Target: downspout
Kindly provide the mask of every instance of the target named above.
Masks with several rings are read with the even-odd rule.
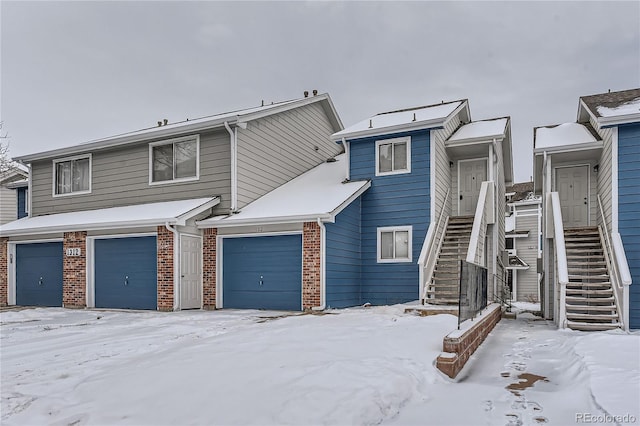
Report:
[[[230,146],[231,168],[230,174],[231,186],[231,208],[230,206],[231,213],[237,212],[237,126],[233,131],[226,120],[224,125],[230,136]]]
[[[342,144],[345,150],[346,161],[345,168],[345,180],[348,181],[350,180],[350,146],[346,141],[344,137],[342,139]]]
[[[174,306],[174,310],[180,309],[179,302],[179,285],[180,283],[178,277],[180,273],[178,269],[178,259],[179,255],[178,250],[178,240],[179,238],[178,231],[174,228],[170,226],[168,220],[165,223],[165,228],[173,234],[173,270]]]
[[[28,211],[27,213],[27,217],[32,217],[32,169],[31,164],[30,162],[27,166],[23,163],[20,163],[26,166],[28,170],[28,177],[27,198],[27,207]]]
[[[325,225],[319,217],[317,220],[317,222],[320,228],[320,305],[312,308],[313,311],[322,311],[326,309],[326,261],[325,257],[326,251],[325,247],[326,241],[326,229]]]
[[[489,178],[493,187],[493,204],[492,208],[494,211],[494,223],[492,226],[492,242],[491,246],[493,254],[491,261],[492,275],[493,275],[492,284],[494,301],[498,290],[497,272],[498,228],[496,221],[499,225],[500,221],[495,219],[498,210],[496,205],[498,201],[496,194],[498,193],[496,179],[496,147],[495,149],[496,139],[494,138],[491,145],[489,145]],[[486,253],[485,258],[486,260]]]

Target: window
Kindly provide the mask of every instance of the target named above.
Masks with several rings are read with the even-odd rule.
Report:
[[[378,228],[377,243],[377,259],[379,263],[404,262],[411,262],[412,258],[412,226],[400,226],[398,227],[390,227]]]
[[[76,157],[54,160],[53,165],[54,182],[53,195],[56,196],[67,195],[86,194],[91,192],[91,163],[92,159],[91,155],[85,155]]]
[[[188,137],[153,143],[149,145],[150,155],[150,184],[166,183],[193,180],[199,179],[199,136]]]
[[[411,170],[410,164],[411,154],[410,143],[412,138],[409,137],[398,138],[376,141],[376,176],[389,175],[394,174],[409,173]]]

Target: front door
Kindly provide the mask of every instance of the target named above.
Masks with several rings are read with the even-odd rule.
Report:
[[[575,166],[573,167],[564,167],[556,169],[556,188],[559,196],[564,227],[568,228],[586,226],[588,225],[588,220],[589,166]]]
[[[181,309],[198,309],[202,307],[201,264],[201,239],[197,237],[185,235],[180,235],[180,305]]]
[[[459,216],[465,216],[474,215],[476,208],[482,183],[487,177],[487,164],[486,159],[480,159],[478,160],[460,160],[458,164],[459,170],[459,180],[458,184],[459,190]]]

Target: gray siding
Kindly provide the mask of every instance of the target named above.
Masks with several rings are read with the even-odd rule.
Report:
[[[612,152],[612,142],[614,130],[610,128],[608,129],[597,130],[603,141],[603,150],[601,154],[599,165],[599,172],[596,177],[592,186],[593,190],[597,189],[597,193],[600,195],[608,229],[612,230],[612,191],[613,185]],[[597,129],[594,121],[591,117],[591,123],[593,127]],[[595,220],[591,223],[596,224]],[[597,181],[597,187],[595,183]],[[595,219],[597,216],[593,216]]]
[[[34,216],[56,213],[104,208],[146,203],[214,196],[221,196],[222,200],[216,209],[220,213],[230,208],[230,142],[228,134],[225,130],[200,134],[200,177],[198,181],[169,184],[149,185],[149,143],[155,140],[110,150],[92,152],[92,190],[91,194],[56,197],[52,196],[53,187],[52,160],[37,161],[32,164],[32,208]]]
[[[522,213],[518,212],[516,218],[516,230],[526,230],[530,232],[527,238],[515,238],[515,247],[517,255],[531,267],[526,270],[520,270],[514,271],[517,278],[517,289],[516,300],[525,301],[538,300],[538,278],[536,269],[538,253],[538,216],[536,212],[528,213]],[[530,209],[534,206],[523,206],[523,208]]]
[[[0,187],[0,225],[13,221],[17,219],[17,190]]]
[[[341,146],[331,141],[329,136],[335,131],[322,107],[317,103],[248,123],[247,129],[238,129],[238,142],[237,174],[238,182],[238,209],[247,204],[337,154],[341,151]]]
[[[443,129],[432,131],[432,149],[434,150],[435,158],[434,168],[435,176],[433,184],[434,186],[434,205],[435,207],[431,213],[433,221],[437,221],[442,207],[445,201],[447,190],[451,189],[449,197],[453,199],[456,192],[455,187],[451,187],[451,176],[452,170],[449,166],[450,160],[446,152],[445,145],[446,140],[460,125],[460,120],[459,115],[454,115],[445,125]],[[445,208],[444,215],[449,216],[453,214],[457,214],[457,211],[452,210],[450,203]]]

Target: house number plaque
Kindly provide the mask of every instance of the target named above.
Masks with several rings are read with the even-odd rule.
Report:
[[[66,256],[70,256],[73,257],[77,256],[81,256],[81,248],[67,248],[66,251]]]

